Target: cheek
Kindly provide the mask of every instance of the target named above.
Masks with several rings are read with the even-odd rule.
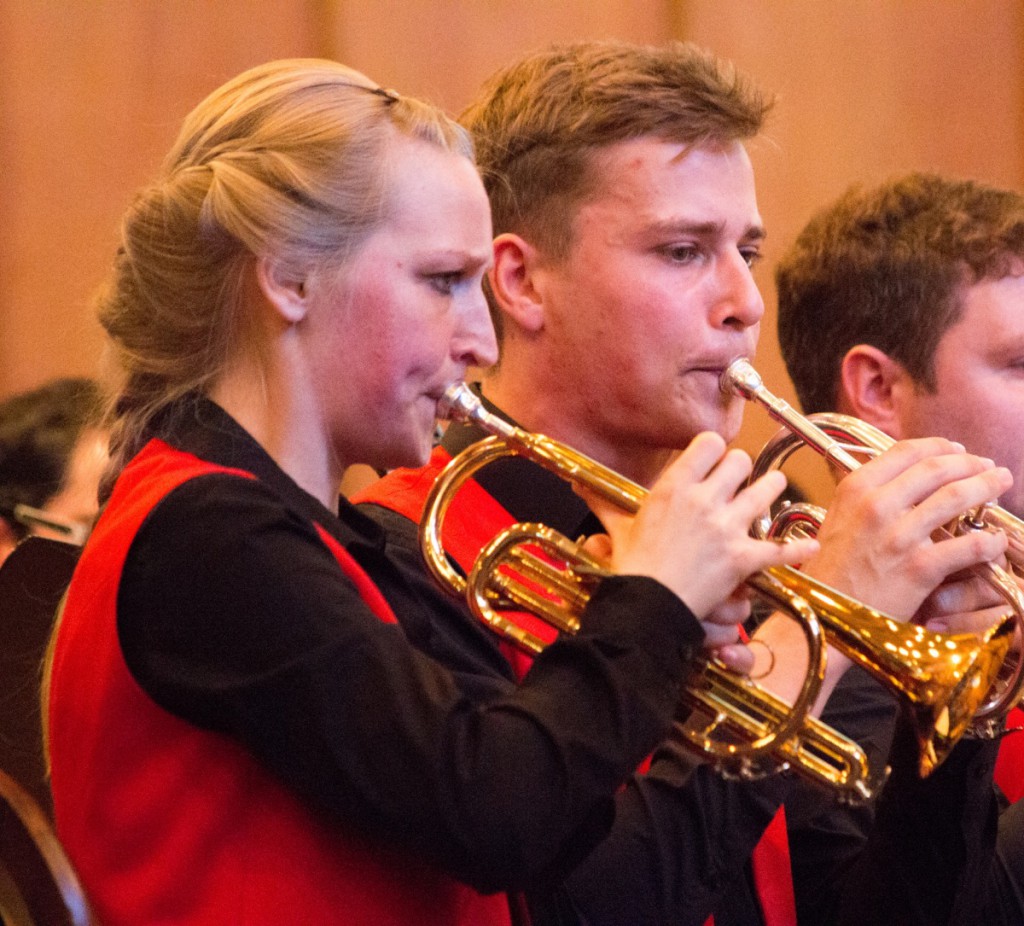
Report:
[[[1007,431],[1000,422],[999,402],[994,401],[994,396],[974,393],[965,383],[963,388],[940,401],[936,400],[922,403],[916,420],[912,421],[907,433],[911,436],[942,436],[962,443],[970,453],[992,457],[1002,464],[1000,447],[1009,443]]]
[[[393,337],[379,353],[376,360],[375,379],[379,391],[392,397],[395,402],[412,403],[419,399],[423,392],[435,387],[448,353],[448,341],[443,332],[407,328],[393,333]]]
[[[638,325],[646,329],[660,326],[658,307],[671,298],[657,281],[651,280],[649,270],[643,262],[632,263],[612,255],[605,263],[598,260],[576,263],[561,282],[558,295],[562,308],[562,324],[571,330],[575,328],[589,332],[603,332],[611,344],[616,343],[614,337],[627,338]]]

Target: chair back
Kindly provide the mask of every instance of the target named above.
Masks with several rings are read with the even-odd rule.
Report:
[[[0,567],[0,767],[17,780],[52,820],[52,801],[45,767],[40,708],[41,666],[53,625],[56,608],[69,582],[80,551],[79,547],[62,542],[33,536],[22,541]]]
[[[47,816],[28,792],[9,775],[0,770],[0,920],[6,926],[98,926],[89,909],[83,890]]]

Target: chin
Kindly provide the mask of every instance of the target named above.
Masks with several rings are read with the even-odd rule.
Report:
[[[708,415],[694,422],[690,429],[690,439],[703,432],[714,432],[723,438],[727,443],[731,443],[739,433],[741,420],[740,416],[728,413],[721,413],[712,415]]]
[[[409,468],[418,468],[426,465],[429,461],[432,450],[432,445],[428,444],[417,453],[413,462],[405,464]]]
[[[740,427],[739,423],[731,421],[727,421],[720,426],[713,429],[725,440],[727,444],[732,444],[736,439],[740,431]]]
[[[735,400],[728,408],[720,410],[715,417],[715,422],[707,429],[716,431],[728,443],[734,441],[739,434],[743,419],[744,405],[743,400]]]
[[[426,465],[430,458],[433,447],[433,429],[428,435],[394,446],[389,456],[391,460],[387,468],[401,467],[406,468],[418,468]]]
[[[377,455],[385,469],[402,468],[415,468],[425,465],[429,460],[433,447],[435,419],[432,406],[429,415],[418,413],[412,410],[401,420],[395,419],[395,427],[390,428],[388,433],[379,435],[383,438],[383,443],[379,445]]]
[[[739,433],[746,402],[738,397],[728,397],[718,394],[713,397],[702,400],[692,395],[683,398],[672,410],[673,420],[671,429],[667,418],[661,422],[662,434],[674,437],[676,446],[685,446],[699,433],[711,431],[717,433],[728,442],[732,442]],[[678,442],[681,437],[685,437],[683,443]]]

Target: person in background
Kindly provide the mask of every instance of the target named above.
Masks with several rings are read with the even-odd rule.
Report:
[[[679,686],[700,653],[749,669],[752,654],[737,641],[735,588],[753,571],[813,554],[814,541],[791,550],[749,538],[746,524],[782,490],[782,476],[742,488],[750,460],[706,433],[665,473],[635,521],[611,526],[611,579],[603,583],[583,615],[583,632],[539,657],[529,678],[495,696],[479,691],[423,649],[407,626],[426,623],[429,603],[410,594],[378,528],[337,494],[343,472],[357,462],[384,469],[425,463],[431,450],[438,400],[470,367],[493,364],[497,349],[480,282],[491,261],[491,216],[466,132],[438,111],[332,61],[286,60],[255,67],[213,92],[189,115],[156,181],[140,192],[123,220],[120,247],[97,307],[121,371],[110,410],[112,456],[101,515],[79,561],[51,647],[46,700],[57,829],[105,926],[135,923],[506,924],[523,922],[517,891],[556,882],[608,831],[620,782],[671,728]],[[704,525],[698,541],[683,524]]]
[[[837,411],[863,420],[896,439],[935,435],[947,437],[1011,470],[1015,482],[998,503],[1018,518],[1024,517],[1024,255],[1024,198],[1017,192],[974,181],[928,173],[908,173],[871,187],[852,187],[810,220],[777,266],[779,338],[783,356],[805,413]],[[1000,882],[991,894],[996,904],[986,907],[986,921],[1019,922],[1024,915],[1024,869],[1021,864],[1021,806],[1000,820]],[[996,766],[996,782],[1007,802],[1017,802],[1024,792],[1024,737],[1013,733],[1003,739]],[[1009,730],[1024,728],[1024,713],[1014,708],[1006,721]]]
[[[105,434],[100,427],[101,395],[98,383],[85,377],[59,378],[0,402],[0,563],[11,552],[19,541],[31,533],[82,544],[98,511],[98,484],[106,462]]]
[[[703,430],[734,438],[744,402],[720,391],[720,374],[734,357],[754,354],[764,304],[752,275],[764,235],[746,143],[759,133],[771,102],[727,63],[689,44],[649,48],[611,41],[554,47],[522,59],[490,77],[461,119],[474,135],[497,234],[488,285],[502,356],[478,389],[492,412],[569,444],[646,486]],[[801,823],[829,809],[830,837],[819,841],[811,855],[829,883],[823,893],[834,922],[870,922],[879,908],[905,922],[940,923],[971,895],[961,889],[959,855],[911,874],[898,849],[920,854],[920,843],[948,846],[949,834],[928,808],[970,792],[955,823],[971,826],[974,855],[988,858],[988,789],[976,786],[975,771],[985,776],[988,745],[965,744],[924,784],[917,779],[916,760],[904,747],[874,828],[874,807],[830,808],[824,793],[780,775],[757,783],[729,781],[693,761],[670,739],[619,795],[613,831],[568,877],[560,892],[532,896],[535,922],[700,924],[713,914],[715,924],[792,923],[796,914],[780,803]],[[1004,538],[974,536],[936,545],[929,534],[970,500],[1005,491],[1010,475],[941,438],[903,444],[846,481],[844,502],[831,513],[832,539],[804,568],[832,585],[895,615],[909,619],[946,575],[998,553]],[[521,459],[508,459],[482,471],[448,510],[446,544],[465,570],[484,542],[511,521],[541,521],[574,538],[603,528],[567,483]],[[428,468],[394,473],[356,498],[387,530],[390,543],[424,596],[431,593],[415,537],[425,495],[446,460],[482,435],[478,428],[452,424]],[[478,685],[499,691],[537,669],[475,622],[465,607],[436,593],[435,618],[407,631]],[[836,683],[872,688],[853,716],[822,715],[863,742],[876,769],[885,766],[892,732],[892,702],[837,654],[830,654],[825,693]],[[757,681],[770,686],[803,658],[802,634],[788,618],[771,618],[759,631]],[[897,860],[864,876],[866,860]],[[619,519],[601,507],[603,527]]]

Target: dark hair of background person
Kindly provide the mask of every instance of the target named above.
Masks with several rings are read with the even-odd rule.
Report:
[[[54,380],[0,402],[0,513],[10,524],[11,529],[19,538],[28,533],[29,528],[6,515],[17,503],[40,509],[61,490],[74,446],[84,429],[98,423],[101,413],[101,390],[93,380],[82,377],[69,377]]]

